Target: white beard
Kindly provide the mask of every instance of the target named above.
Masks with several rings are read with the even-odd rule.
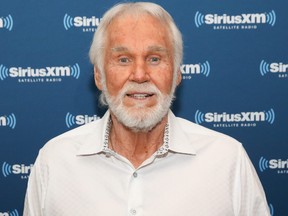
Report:
[[[103,93],[109,107],[112,113],[114,114],[118,121],[135,132],[145,132],[149,131],[157,125],[167,114],[169,110],[172,103],[174,97],[175,85],[173,85],[170,95],[166,94],[162,94],[156,86],[150,83],[143,83],[141,84],[129,82],[123,88],[116,96],[110,96],[107,89],[106,85],[104,83]],[[146,107],[145,103],[136,104],[132,107],[127,107],[123,105],[123,100],[127,93],[128,92],[146,92],[153,93],[156,98],[157,102],[156,106],[150,107]]]

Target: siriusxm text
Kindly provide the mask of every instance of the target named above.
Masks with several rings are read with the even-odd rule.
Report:
[[[62,66],[60,67],[54,67],[36,68],[36,69],[29,67],[25,68],[19,67],[11,67],[9,70],[9,76],[14,78],[17,77],[54,77],[67,76],[71,76],[71,68],[68,66]]]
[[[78,17],[74,17],[73,22],[74,20],[74,26],[78,27],[82,27],[97,26],[100,24],[100,19],[95,17],[95,16],[90,17],[92,18],[87,18],[86,16],[82,17],[76,16]]]
[[[224,112],[220,114],[215,112],[216,113],[213,113],[209,112],[211,113],[206,113],[204,117],[206,122],[244,122],[261,121],[265,121],[265,113],[263,112],[244,112],[233,114],[228,114],[225,112]]]
[[[199,64],[183,64],[180,69],[182,74],[199,74],[201,70],[201,65]]]
[[[288,169],[288,158],[287,160],[275,159],[271,159],[269,162],[269,168],[272,169]]]
[[[75,115],[76,124],[80,125],[89,123],[98,119],[100,118],[96,115],[92,116],[84,115],[77,115],[76,117]]]
[[[14,164],[12,167],[12,173],[15,174],[29,174],[33,166],[32,164],[28,166],[23,164]]]
[[[233,15],[229,15],[225,14],[221,15],[213,14],[209,14],[205,15],[205,23],[208,24],[259,24],[263,23],[263,24],[267,22],[267,18],[265,13],[257,13],[255,14],[249,14]]]
[[[271,63],[270,66],[270,72],[274,73],[283,72],[287,72],[288,70],[288,64],[284,64],[280,62],[281,63]]]

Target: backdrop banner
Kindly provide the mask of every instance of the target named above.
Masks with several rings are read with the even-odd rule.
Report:
[[[240,1],[190,0],[154,0],[164,7],[174,18],[176,23],[183,34],[184,46],[184,60],[181,69],[183,80],[176,93],[177,97],[172,109],[176,115],[217,131],[227,134],[242,142],[256,169],[265,190],[270,209],[271,215],[280,216],[288,215],[287,197],[288,191],[288,47],[288,2],[283,0],[269,1],[246,0]],[[51,0],[2,0],[0,10],[0,192],[0,215],[9,216],[22,215],[24,200],[28,177],[39,150],[48,140],[64,132],[100,118],[106,110],[98,106],[99,91],[94,87],[93,68],[89,61],[88,53],[93,35],[105,11],[119,1],[113,0],[65,0],[61,1]]]

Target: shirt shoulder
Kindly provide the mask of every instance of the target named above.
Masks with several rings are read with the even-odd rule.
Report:
[[[91,149],[97,149],[97,145],[99,149],[102,147],[105,128],[106,119],[104,117],[94,121],[78,127],[74,129],[70,130],[55,137],[50,140],[42,147],[40,151],[42,155],[48,158],[55,158],[58,156],[73,155],[75,156],[80,149],[87,146]]]
[[[235,139],[227,135],[222,133],[208,128],[195,123],[186,119],[180,117],[176,117],[177,121],[182,127],[183,130],[187,133],[191,133],[196,134],[196,133],[200,135],[206,136],[223,137],[232,139],[236,141]]]
[[[219,132],[194,123],[186,119],[184,119],[180,117],[176,117],[175,120],[178,128],[182,131],[193,146],[197,152],[198,150],[205,148],[216,148],[214,149],[218,151],[233,152],[237,152],[243,148],[242,144],[239,141],[232,137],[223,133]]]

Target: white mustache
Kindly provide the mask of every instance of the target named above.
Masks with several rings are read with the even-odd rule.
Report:
[[[122,99],[125,95],[126,95],[132,92],[138,92],[150,94],[155,94],[156,96],[161,94],[160,90],[153,84],[149,83],[141,83],[143,84],[135,83],[127,83],[122,89],[119,94]]]

